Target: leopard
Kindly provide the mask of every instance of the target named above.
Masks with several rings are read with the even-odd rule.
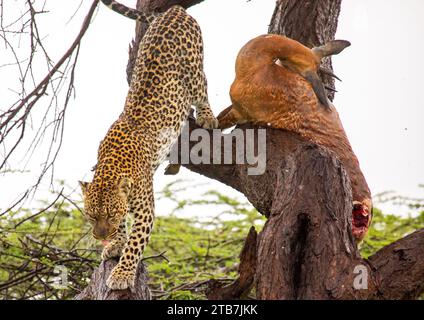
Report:
[[[127,17],[149,23],[148,28],[139,46],[131,80],[123,111],[109,129],[100,144],[92,182],[79,181],[83,196],[84,214],[91,225],[93,238],[103,241],[102,261],[114,258],[120,259],[107,278],[106,285],[113,290],[121,290],[134,287],[137,268],[151,236],[155,216],[154,207],[153,175],[170,151],[190,113],[192,105],[196,111],[196,124],[206,129],[218,128],[218,122],[211,109],[208,98],[206,78],[203,67],[203,41],[200,27],[196,20],[181,6],[175,5],[162,13],[148,13],[127,7],[115,1],[102,0],[103,4]],[[132,217],[131,230],[127,231],[127,220]]]

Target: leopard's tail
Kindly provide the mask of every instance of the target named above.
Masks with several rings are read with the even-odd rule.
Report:
[[[131,19],[132,19],[148,23],[149,24],[153,22],[160,14],[158,13],[145,13],[135,9],[130,8],[113,0],[101,0],[101,2],[110,8],[114,11],[123,15]]]

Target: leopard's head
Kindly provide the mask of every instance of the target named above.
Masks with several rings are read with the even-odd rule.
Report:
[[[128,212],[129,207],[128,202],[128,198],[133,182],[131,178],[124,177],[116,181],[102,181],[99,183],[94,181],[90,183],[88,182],[80,182],[84,200],[84,214],[93,227],[92,232],[94,238],[100,240],[112,240],[118,232],[119,226]]]

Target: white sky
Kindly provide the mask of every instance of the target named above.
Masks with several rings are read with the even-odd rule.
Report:
[[[394,190],[403,195],[417,196],[423,193],[417,184],[424,183],[424,153],[423,149],[424,126],[423,78],[424,70],[424,25],[422,17],[424,10],[424,0],[344,0],[336,38],[349,40],[353,45],[332,60],[335,71],[344,81],[337,83],[336,105],[353,148],[358,157],[373,194],[388,190]],[[64,143],[55,168],[55,178],[64,180],[75,188],[79,179],[91,180],[91,167],[96,163],[97,149],[108,128],[121,112],[128,89],[125,72],[128,55],[128,45],[134,34],[135,22],[119,15],[101,5],[84,39],[76,72],[76,98],[70,102],[66,119]],[[207,0],[188,10],[201,25],[205,46],[205,69],[209,85],[209,97],[213,110],[217,114],[230,104],[228,92],[234,77],[234,62],[239,49],[250,39],[266,32],[275,4],[275,0]],[[92,1],[84,1],[81,8],[71,22],[67,22],[78,6],[81,0],[63,1],[47,1],[47,8],[51,13],[40,16],[40,32],[49,36],[45,39],[53,59],[57,61],[70,46]],[[7,174],[0,177],[0,208],[4,208],[21,192],[33,182],[42,157],[36,154],[26,168],[32,172],[21,174]],[[177,179],[191,179],[197,183],[208,185],[197,189],[197,194],[210,189],[217,189],[231,195],[240,195],[235,191],[217,182],[203,177],[184,169],[175,177],[163,176],[163,165],[155,175],[155,189],[160,190],[165,184]],[[0,110],[8,107],[16,98],[11,90],[19,89],[17,71],[12,67],[2,67],[0,71]],[[0,49],[0,65],[11,62],[10,55],[1,44]],[[25,164],[18,155],[9,163],[13,169],[23,169]],[[20,9],[24,1],[10,1],[10,13]],[[160,202],[156,204],[157,212],[167,212],[168,204]],[[25,43],[23,39],[18,54],[25,58]],[[50,186],[46,183],[37,198],[42,198]],[[126,0],[121,2],[133,7],[136,1]],[[40,69],[37,80],[45,76],[45,71]],[[21,156],[26,150],[24,145],[18,152]],[[28,206],[37,206],[35,201]]]

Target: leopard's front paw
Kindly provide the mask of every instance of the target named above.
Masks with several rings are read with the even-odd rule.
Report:
[[[106,282],[106,284],[110,289],[115,290],[122,290],[132,287],[130,288],[134,287],[135,281],[135,272],[126,270],[124,270],[118,265],[113,268],[113,269]]]
[[[112,258],[119,257],[121,256],[123,248],[125,243],[119,242],[110,242],[109,244],[104,247],[101,257],[103,261],[105,261]]]
[[[202,127],[206,129],[213,129],[218,128],[218,120],[211,114],[198,114],[197,116],[196,123],[197,125]]]

